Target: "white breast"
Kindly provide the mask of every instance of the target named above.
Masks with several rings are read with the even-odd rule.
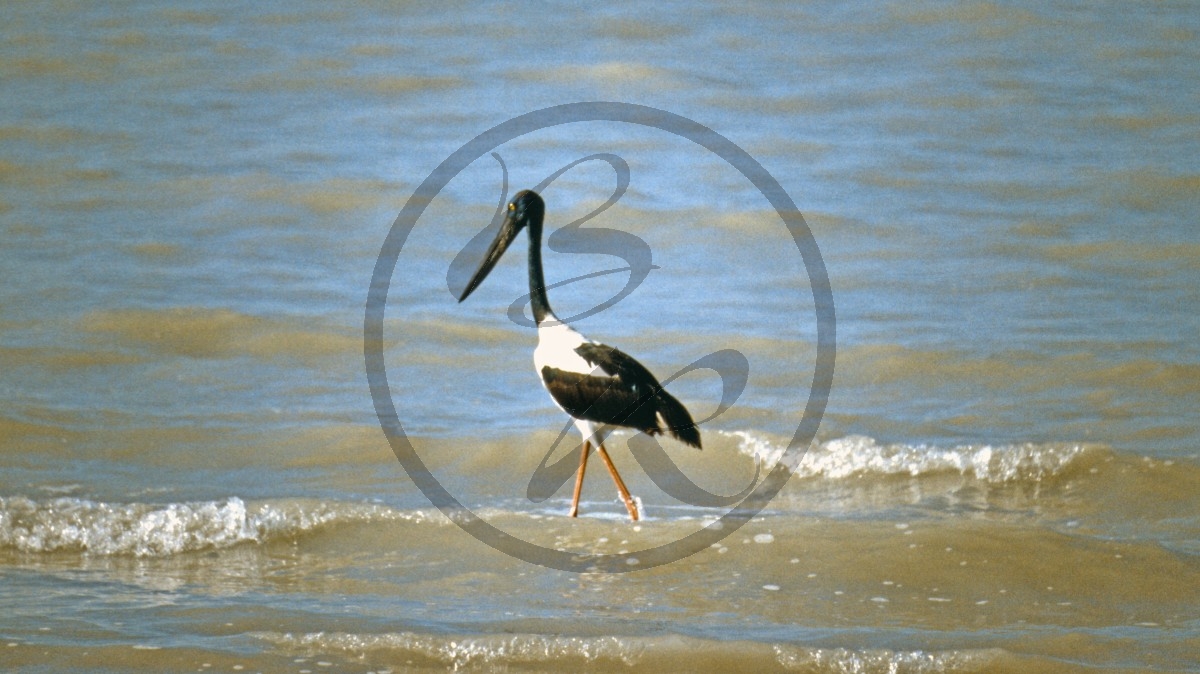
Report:
[[[574,350],[579,346],[590,341],[568,326],[556,320],[552,320],[538,327],[538,344],[534,352],[534,361],[535,369],[540,376],[542,368],[547,366],[565,371],[589,374],[595,369]]]

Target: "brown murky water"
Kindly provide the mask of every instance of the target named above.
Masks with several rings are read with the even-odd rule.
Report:
[[[108,7],[62,1],[8,6],[0,34],[0,665],[12,671],[596,671],[1009,672],[1200,671],[1200,320],[1198,73],[1200,17],[1189,4],[868,4],[496,7],[376,3]],[[364,372],[362,319],[373,268],[397,212],[440,161],[487,128],[540,107],[594,99],[651,105],[702,122],[746,150],[784,186],[810,225],[831,279],[837,311],[837,370],[822,426],[810,450],[784,456],[793,477],[764,511],[705,550],[672,563],[619,574],[559,572],[512,558],[474,539],[432,506],[401,468],[381,432]],[[587,226],[620,229],[645,241],[658,268],[625,300],[574,325],[635,355],[663,378],[717,349],[738,349],[751,364],[746,389],[731,408],[703,426],[704,451],[664,444],[682,473],[714,494],[734,494],[783,456],[806,403],[817,353],[813,296],[799,251],[764,197],[736,170],[693,142],[656,129],[613,122],[577,122],[531,133],[500,146],[512,193],[589,154],[613,153],[630,167],[629,192]],[[617,435],[609,448],[649,517],[633,527],[601,471],[590,476],[580,520],[564,518],[570,487],[535,503],[526,490],[566,421],[541,390],[530,365],[534,334],[505,315],[526,289],[522,251],[512,253],[464,305],[447,290],[449,263],[488,222],[502,189],[500,164],[485,154],[446,186],[407,237],[391,281],[383,346],[394,404],[413,447],[442,485],[488,523],[522,540],[577,554],[637,555],[711,526],[728,508],[687,505],[661,491]],[[575,166],[545,190],[551,231],[593,210],[614,191],[614,169],[599,159]],[[551,288],[559,315],[577,315],[619,293],[629,276],[623,270]],[[698,418],[716,412],[721,380],[701,369],[670,384]],[[546,252],[550,283],[624,266],[619,257]]]

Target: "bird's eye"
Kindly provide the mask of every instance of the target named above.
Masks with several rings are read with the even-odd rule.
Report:
[[[514,203],[509,203],[508,205],[508,209],[510,212],[515,210],[515,208],[516,208]]]

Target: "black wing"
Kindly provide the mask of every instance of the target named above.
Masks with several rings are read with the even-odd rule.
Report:
[[[574,350],[591,365],[600,367],[602,371],[611,376],[618,377],[629,384],[635,390],[642,389],[652,391],[661,390],[661,386],[650,371],[633,358],[618,349],[602,344],[584,343]]]
[[[601,344],[585,343],[574,350],[588,362],[610,376],[605,377],[568,372],[547,367],[543,368],[543,378],[554,399],[573,417],[636,428],[651,435],[666,432],[687,444],[700,448],[700,435],[690,415],[681,403],[665,391],[655,377],[640,363],[620,350]]]
[[[651,396],[641,395],[616,377],[588,375],[545,366],[541,373],[544,384],[556,402],[573,417],[608,424],[638,428],[642,430],[657,426],[653,421],[653,411],[641,411]]]

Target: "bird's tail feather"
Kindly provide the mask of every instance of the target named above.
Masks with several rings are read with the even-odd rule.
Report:
[[[676,399],[661,388],[657,394],[657,408],[664,426],[663,430],[668,432],[674,437],[684,443],[700,449],[701,445],[700,433],[686,408]]]

